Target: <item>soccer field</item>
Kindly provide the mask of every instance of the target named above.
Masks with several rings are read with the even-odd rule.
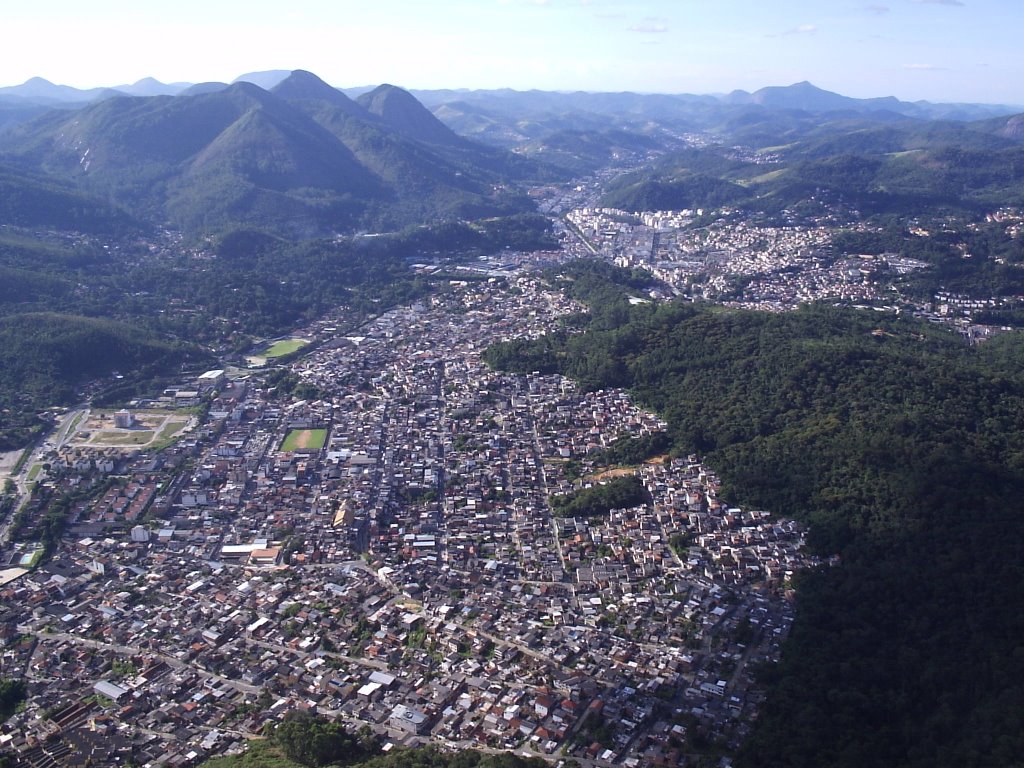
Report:
[[[275,358],[284,356],[295,352],[311,343],[305,339],[294,338],[276,341],[259,354],[267,358]]]
[[[304,430],[298,429],[289,431],[282,444],[281,450],[286,452],[301,451],[316,451],[322,449],[326,441],[327,435],[327,429],[312,429]]]

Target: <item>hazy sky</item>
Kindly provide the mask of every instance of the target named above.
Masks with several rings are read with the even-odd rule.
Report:
[[[858,97],[892,95],[912,100],[1024,103],[1024,2],[1017,0],[602,0],[245,0],[177,0],[158,4],[134,0],[46,0],[14,3],[3,11],[0,32],[0,85],[14,85],[34,76],[78,87],[118,85],[151,76],[166,82],[229,81],[248,71],[304,68],[339,87],[389,82],[411,88],[485,88],[712,93],[808,80],[823,88]]]

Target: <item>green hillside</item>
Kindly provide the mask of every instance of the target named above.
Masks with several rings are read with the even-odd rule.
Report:
[[[756,213],[776,214],[787,208],[799,208],[814,199],[852,208],[867,216],[954,214],[973,215],[1002,206],[1024,205],[1024,148],[1020,143],[969,124],[901,120],[887,125],[861,118],[811,123],[798,115],[762,110],[736,117],[721,128],[733,138],[760,150],[769,160],[756,163],[736,159],[731,148],[713,146],[670,153],[643,170],[625,175],[609,184],[601,204],[633,211],[704,207],[737,206]]]
[[[78,190],[73,184],[42,174],[29,172],[6,165],[0,165],[0,220],[3,224],[24,227],[43,226],[96,234],[112,234],[129,230],[138,226],[126,213],[101,199]]]
[[[701,174],[694,174],[669,180],[646,180],[613,188],[603,196],[602,203],[607,206],[632,211],[659,211],[704,208],[715,208],[748,200],[749,192],[743,187],[729,181]]]
[[[273,93],[329,131],[390,190],[388,202],[369,214],[378,225],[389,228],[434,218],[440,213],[463,218],[478,218],[528,210],[532,207],[527,199],[514,189],[513,183],[528,178],[546,178],[545,171],[532,162],[508,152],[479,145],[456,136],[408,93],[393,86],[381,86],[357,104],[312,74],[298,71],[274,88]]]
[[[153,334],[116,321],[53,313],[11,314],[0,319],[0,447],[7,450],[24,445],[27,433],[39,424],[35,413],[52,406],[72,404],[76,387],[92,379],[107,377],[115,371],[125,372],[124,387],[136,380],[149,380],[164,374],[172,374],[189,358],[200,361],[205,358],[187,345],[171,344],[157,339]]]

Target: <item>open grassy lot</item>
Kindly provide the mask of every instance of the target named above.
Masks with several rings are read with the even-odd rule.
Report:
[[[291,354],[308,345],[310,341],[299,338],[292,338],[277,341],[268,346],[265,350],[261,351],[258,355],[267,358],[276,358]]]
[[[298,430],[291,430],[287,435],[281,446],[281,451],[314,451],[322,449],[326,441],[327,435],[327,429],[314,429]]]

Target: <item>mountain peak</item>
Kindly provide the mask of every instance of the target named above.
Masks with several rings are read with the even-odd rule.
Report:
[[[410,93],[399,87],[389,84],[382,84],[370,92],[362,94],[357,100],[358,104],[393,129],[410,138],[428,143],[451,146],[463,145],[464,141],[439,120]]]
[[[278,97],[287,101],[319,101],[328,103],[339,109],[345,114],[365,119],[372,118],[361,106],[337,89],[329,85],[315,74],[305,70],[295,70],[286,78],[272,88],[271,93]]]
[[[133,96],[156,96],[177,95],[185,90],[190,86],[183,84],[178,84],[174,85],[166,84],[152,77],[145,77],[131,84],[116,86],[115,90]]]
[[[789,86],[771,86],[759,89],[751,95],[751,101],[761,106],[812,111],[828,111],[855,108],[858,101],[820,88],[807,81],[802,81]]]
[[[290,99],[310,98],[319,99],[333,99],[334,95],[344,95],[316,75],[306,70],[294,70],[289,76],[271,88],[271,92],[283,98]]]

